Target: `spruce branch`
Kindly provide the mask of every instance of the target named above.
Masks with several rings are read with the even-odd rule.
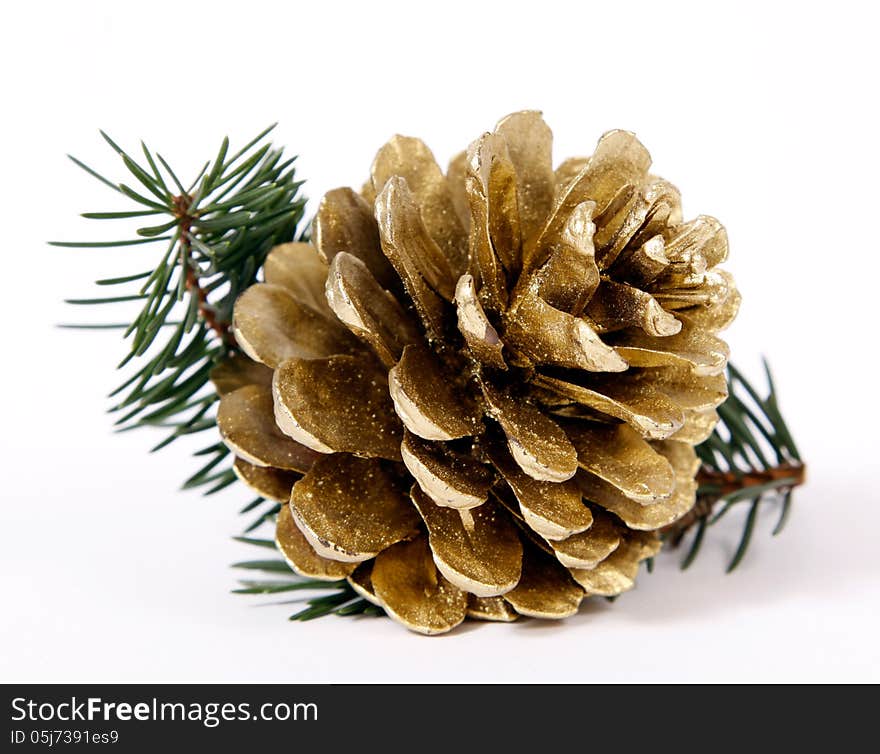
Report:
[[[330,582],[302,577],[294,573],[284,560],[255,560],[235,563],[234,568],[265,573],[275,577],[267,581],[240,580],[240,586],[232,593],[250,595],[270,595],[296,591],[304,591],[315,594],[303,600],[307,606],[289,616],[291,621],[306,621],[329,615],[351,616],[356,615],[376,616],[383,615],[385,611],[358,595],[345,579]],[[239,537],[235,540],[261,547],[274,547],[272,540],[258,540]]]
[[[780,410],[772,374],[765,359],[764,365],[769,392],[763,399],[755,388],[733,364],[728,367],[729,397],[719,408],[719,422],[711,436],[696,449],[703,464],[697,476],[699,485],[696,505],[687,515],[667,528],[664,533],[666,541],[673,547],[678,547],[692,531],[689,548],[680,565],[686,570],[694,561],[701,550],[706,529],[719,521],[736,505],[749,506],[739,543],[727,569],[728,574],[740,564],[751,542],[760,506],[774,502],[779,506],[779,517],[771,535],[780,535],[788,519],[792,502],[793,490],[805,482],[806,468]]]
[[[84,218],[96,220],[125,220],[148,218],[149,225],[136,228],[132,237],[110,242],[51,242],[56,246],[71,248],[119,248],[162,243],[162,250],[148,270],[96,281],[97,286],[112,286],[118,295],[68,299],[68,304],[94,306],[140,302],[140,308],[124,322],[61,325],[68,328],[121,330],[129,348],[118,368],[138,365],[110,395],[117,401],[109,410],[118,415],[115,425],[120,432],[150,425],[171,430],[152,450],[156,451],[181,437],[215,429],[216,394],[208,385],[210,370],[219,359],[237,349],[230,327],[233,302],[255,279],[271,247],[295,239],[305,205],[295,173],[294,160],[265,140],[275,126],[270,126],[232,155],[226,138],[217,153],[186,188],[166,160],[141,142],[142,164],[102,131],[102,137],[122,161],[128,177],[116,183],[71,155],[73,163],[132,204],[130,210],[83,213]],[[207,458],[206,463],[184,483],[184,488],[205,487],[208,495],[234,482],[225,445],[216,442],[196,453]]]

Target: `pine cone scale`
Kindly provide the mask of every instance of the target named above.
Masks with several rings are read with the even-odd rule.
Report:
[[[589,322],[552,307],[534,291],[528,291],[517,301],[516,308],[508,314],[503,339],[533,364],[567,368],[592,372],[624,372],[629,365],[621,353],[604,342]]]
[[[564,566],[570,569],[591,569],[596,567],[613,553],[621,544],[621,536],[617,527],[606,513],[597,510],[593,514],[592,525],[586,530],[557,541],[547,541],[557,560]]]
[[[391,264],[382,250],[372,205],[350,188],[341,188],[330,191],[322,198],[313,224],[312,233],[314,248],[318,253],[317,262],[323,259],[326,279],[326,264],[330,264],[338,253],[348,253],[361,260],[382,287],[397,292],[400,287],[400,281]]]
[[[271,467],[259,466],[249,463],[241,458],[236,458],[233,464],[233,471],[238,479],[263,498],[281,503],[289,503],[290,493],[293,485],[308,469],[313,464],[315,459],[309,464],[302,464],[302,468],[292,471]]]
[[[635,385],[598,377],[594,378],[590,387],[537,373],[533,381],[535,385],[550,391],[560,397],[590,408],[600,413],[620,420],[634,427],[647,439],[664,439],[675,433],[684,424],[684,414],[681,406],[651,385]]]
[[[534,532],[548,540],[560,540],[589,529],[594,520],[589,508],[583,504],[583,496],[574,479],[556,483],[536,480],[519,469],[507,453],[497,449],[490,452],[491,461],[515,496],[523,519]]]
[[[468,509],[484,504],[495,481],[490,470],[471,455],[457,452],[445,443],[422,440],[406,431],[400,448],[404,464],[423,492],[438,505],[458,509]]]
[[[522,232],[519,215],[516,172],[508,152],[505,140],[498,134],[486,133],[468,149],[466,187],[471,213],[471,267],[479,273],[488,307],[499,312],[507,305],[509,281],[519,274],[522,264]]]
[[[596,204],[590,200],[577,205],[569,218],[558,240],[554,242],[550,250],[548,259],[532,279],[540,298],[551,306],[578,318],[600,285],[600,273],[595,261],[595,247],[593,242],[595,226],[592,220]]]
[[[288,359],[276,370],[273,382],[274,410],[279,427],[295,440],[321,453],[338,452],[401,461],[400,444],[403,434],[401,423],[394,411],[387,387],[387,376],[378,361],[368,355],[360,356],[340,355],[321,359]]]
[[[517,113],[502,119],[496,127],[496,131],[506,144],[510,160],[514,169],[519,219],[522,227],[523,244],[526,250],[533,244],[551,210],[555,194],[555,176],[552,165],[552,131],[537,112]]]
[[[650,155],[632,133],[618,130],[606,133],[599,141],[595,151],[575,176],[558,191],[551,213],[535,245],[540,249],[552,239],[559,236],[566,222],[578,205],[586,201],[593,201],[597,207],[593,214],[598,217],[606,211],[618,195],[629,187],[640,184],[646,176],[651,163]]]
[[[429,635],[449,631],[465,619],[467,607],[467,593],[452,585],[437,571],[427,537],[419,536],[412,540],[398,543],[384,550],[376,557],[371,573],[371,583],[376,598],[389,615],[412,630]]]
[[[276,545],[288,564],[298,573],[308,578],[329,581],[333,581],[351,576],[358,564],[320,557],[294,520],[290,506],[284,505],[279,512],[275,539]]]
[[[583,588],[574,581],[569,571],[552,558],[545,556],[533,547],[526,547],[524,551],[522,577],[516,587],[505,595],[505,599],[518,614],[531,617],[549,619],[561,619],[576,614],[585,596]]]
[[[274,247],[271,254],[267,258],[263,269],[264,279],[267,284],[281,286],[300,304],[310,308],[332,322],[334,315],[324,294],[325,281],[327,277],[326,265],[315,255],[315,251],[311,244],[293,242]]]
[[[500,370],[507,370],[507,365],[503,353],[504,345],[496,329],[489,319],[477,295],[475,280],[471,274],[463,274],[457,285],[455,298],[458,330],[465,339],[470,354],[474,360],[483,365]]]
[[[437,505],[416,486],[411,493],[412,499],[426,525],[434,561],[440,573],[452,584],[470,594],[480,597],[500,596],[514,588],[520,580],[522,561],[522,545],[515,526],[493,501],[469,510],[460,511]]]
[[[453,380],[437,379],[444,376],[444,368],[435,354],[426,346],[410,345],[404,350],[398,363],[389,371],[388,380],[389,389],[397,414],[410,432],[426,440],[448,441],[476,434],[480,425],[481,412]]]
[[[669,497],[674,489],[674,473],[670,463],[633,429],[628,424],[603,424],[587,422],[567,426],[568,434],[577,452],[580,467],[585,471],[599,477],[619,490],[630,499],[643,504],[649,504]]]
[[[641,560],[655,556],[660,548],[660,541],[654,537],[633,533],[632,536],[622,541],[618,548],[607,558],[592,569],[570,569],[571,576],[589,594],[608,597],[615,596],[633,587]]]
[[[238,457],[256,466],[291,471],[302,471],[311,467],[317,457],[314,451],[288,437],[275,422],[271,390],[260,384],[249,384],[222,396],[217,418],[218,428],[223,440]]]
[[[392,178],[402,178],[418,203],[421,219],[429,235],[443,251],[457,278],[467,270],[468,237],[458,217],[449,184],[430,150],[421,140],[397,135],[379,150],[371,168],[372,189],[377,195]]]
[[[399,478],[376,459],[363,459],[343,453],[334,453],[317,462],[309,472],[293,486],[290,506],[295,522],[318,555],[328,559],[356,563],[371,559],[394,543],[410,539],[418,534],[418,516],[401,485]]]
[[[573,477],[579,467],[576,449],[561,427],[538,408],[527,401],[517,400],[502,390],[497,389],[485,380],[480,383],[487,403],[487,414],[500,425],[505,435],[510,452],[519,467],[532,478],[541,481],[562,482]]]
[[[325,296],[333,313],[352,333],[365,341],[372,349],[386,368],[396,365],[404,346],[420,342],[418,326],[409,313],[404,310],[396,298],[380,286],[361,260],[347,252],[339,252],[333,259],[326,274]]]

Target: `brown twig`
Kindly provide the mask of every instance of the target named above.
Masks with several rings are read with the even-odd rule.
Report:
[[[214,308],[208,301],[207,293],[201,286],[191,261],[191,249],[190,232],[192,225],[196,218],[190,211],[192,196],[188,195],[178,195],[173,198],[175,216],[179,221],[180,242],[181,250],[181,262],[186,270],[186,276],[185,283],[187,290],[192,292],[198,299],[198,314],[209,328],[230,348],[236,348],[236,341],[230,329],[229,323],[219,319]]]
[[[740,473],[732,471],[717,471],[701,468],[697,475],[698,485],[712,485],[717,487],[719,497],[747,487],[761,485],[780,480],[790,478],[796,480],[790,485],[794,487],[803,484],[805,480],[806,468],[803,464],[784,463],[767,469],[745,473]]]
[[[789,490],[804,483],[806,478],[806,466],[799,463],[784,463],[767,469],[745,473],[729,471],[717,471],[701,468],[697,475],[697,482],[702,487],[712,487],[712,494],[698,497],[694,506],[685,516],[662,530],[668,536],[668,540],[673,547],[677,545],[690,528],[702,520],[712,515],[714,507],[722,497],[751,487],[755,487],[786,479],[792,479],[792,483],[779,487],[781,491]]]

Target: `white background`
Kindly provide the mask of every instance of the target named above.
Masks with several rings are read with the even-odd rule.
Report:
[[[0,33],[2,190],[2,506],[0,510],[0,681],[880,681],[880,574],[877,439],[878,179],[877,20],[869,3],[515,3],[260,3],[15,3],[6,7]],[[599,134],[614,127],[635,130],[654,155],[656,171],[682,189],[686,214],[713,213],[730,229],[732,268],[746,301],[729,337],[736,363],[757,378],[760,352],[772,356],[785,411],[811,469],[787,530],[773,541],[771,511],[760,520],[751,552],[735,575],[723,575],[742,522],[736,514],[714,531],[695,567],[680,575],[673,554],[616,605],[594,604],[563,624],[527,621],[508,626],[471,623],[443,638],[423,639],[386,620],[331,618],[300,625],[284,620],[294,607],[229,594],[237,575],[227,564],[255,554],[230,539],[243,525],[235,510],[249,498],[238,488],[208,499],[176,489],[194,467],[183,446],[148,456],[155,434],[112,434],[104,396],[117,381],[112,366],[125,353],[116,333],[58,331],[53,324],[95,315],[60,304],[63,297],[92,295],[91,279],[138,270],[151,251],[59,250],[44,245],[50,239],[92,239],[110,231],[76,213],[113,208],[114,197],[64,160],[68,151],[118,177],[122,168],[96,134],[100,126],[132,150],[143,137],[188,174],[228,135],[239,144],[270,122],[280,121],[276,140],[300,155],[311,198],[336,185],[361,185],[376,149],[395,131],[425,137],[442,163],[505,114],[521,108],[541,108],[556,134],[556,158],[590,152]]]

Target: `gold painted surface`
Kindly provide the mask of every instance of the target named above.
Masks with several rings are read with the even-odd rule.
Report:
[[[437,568],[452,584],[465,591],[480,597],[498,596],[512,589],[519,582],[522,560],[522,547],[517,530],[504,510],[493,502],[488,502],[476,508],[459,511],[435,504],[417,485],[411,491],[412,500],[427,526],[430,546]]]
[[[345,252],[353,255],[363,262],[382,287],[390,289],[399,284],[396,274],[381,249],[378,226],[373,214],[372,199],[369,203],[349,188],[339,188],[325,194],[320,203],[312,228],[313,241],[321,257],[328,264],[340,253]]]
[[[287,359],[295,357],[318,358],[357,351],[362,346],[337,320],[330,320],[296,301],[288,291],[280,286],[267,284],[256,284],[247,289],[237,300],[234,307],[233,332],[237,343],[248,356],[274,369]]]
[[[667,215],[671,210],[677,214],[680,210],[680,196],[676,188],[662,179],[652,178],[640,190],[633,190],[624,206],[602,228],[596,235],[597,260],[602,271],[611,268],[629,245],[638,246],[658,232],[662,232],[666,223],[656,223],[657,212],[664,209]],[[663,217],[668,223],[669,217]]]
[[[572,157],[564,160],[554,171],[556,195],[559,195],[564,188],[585,168],[589,161],[590,157]]]
[[[690,320],[699,319],[714,323],[717,319],[717,325],[711,324],[711,329],[721,329],[729,323],[738,311],[739,304],[736,291],[732,284],[732,279],[726,271],[713,269],[695,274],[693,280],[687,279],[683,282],[673,280],[654,294],[664,307],[675,312],[677,316],[690,313]]]
[[[577,451],[579,464],[584,470],[601,478],[615,487],[632,500],[647,504],[670,496],[674,487],[674,474],[670,463],[653,449],[638,433],[626,424],[609,425],[580,422],[567,427],[569,436]]]
[[[522,576],[516,588],[507,593],[504,598],[519,614],[532,617],[550,619],[560,619],[574,615],[577,611],[584,597],[583,589],[572,579],[568,571],[551,557],[529,546],[524,552]]]
[[[667,366],[640,370],[630,378],[629,383],[637,389],[653,388],[661,392],[683,410],[703,410],[715,408],[726,400],[728,393],[727,382],[724,374],[710,375],[696,375],[689,366]]]
[[[719,279],[718,288],[707,295],[705,304],[681,308],[676,311],[677,316],[682,317],[698,328],[715,332],[721,331],[729,327],[737,315],[741,304],[741,296],[734,283],[731,275],[725,270],[712,271]]]
[[[595,250],[593,240],[596,226],[593,222],[594,202],[586,201],[575,207],[557,240],[551,246],[548,253],[549,257],[537,274],[537,293],[549,306],[579,317],[599,286],[600,274],[595,261]]]
[[[612,378],[595,377],[590,383],[591,387],[568,382],[544,375],[536,375],[534,384],[607,415],[626,422],[647,439],[663,439],[671,435],[684,424],[684,416],[680,407],[664,394],[654,389],[649,381],[642,385],[637,385]]]
[[[291,242],[274,246],[267,256],[263,269],[263,276],[266,283],[279,286],[287,290],[296,301],[332,319],[333,315],[328,306],[324,293],[324,287],[327,276],[327,264],[318,254],[316,248],[309,243]]]
[[[461,623],[465,618],[467,606],[467,594],[448,582],[437,570],[425,536],[413,540],[396,544],[383,551],[375,560],[371,575],[371,580],[376,596],[390,616],[411,630],[428,635],[445,633]]]
[[[478,140],[469,146],[467,153],[467,169],[465,186],[471,213],[468,272],[475,280],[475,288],[479,293],[481,304],[489,311],[495,314],[506,308],[508,301],[507,281],[503,264],[492,244],[490,224],[490,214],[488,188],[482,173],[486,172],[482,159],[482,140]]]
[[[370,358],[347,356],[336,356],[323,359],[288,359],[275,372],[272,389],[276,420],[283,431],[298,441],[321,452],[347,452],[362,456],[401,460],[399,446],[402,439],[402,427],[394,411],[387,387],[387,377],[381,367]]]
[[[628,498],[611,485],[595,476],[587,474],[578,475],[577,480],[585,498],[615,514],[631,529],[652,531],[660,529],[683,517],[695,504],[697,484],[693,478],[676,474],[675,489],[669,498],[647,505],[640,504]]]
[[[381,601],[377,596],[373,587],[371,577],[373,565],[373,561],[369,560],[358,564],[353,572],[347,577],[347,581],[357,594],[373,604],[381,607]]]
[[[306,508],[312,524],[300,526],[320,554],[352,561],[378,556],[401,583],[383,580],[384,597],[373,587],[367,565],[351,575],[352,583],[379,603],[417,631],[449,630],[467,611],[506,618],[517,601],[521,613],[558,617],[574,612],[583,596],[562,563],[597,595],[629,588],[640,560],[657,542],[643,537],[686,514],[694,500],[696,461],[692,446],[712,432],[725,391],[726,345],[715,335],[735,317],[740,298],[731,275],[716,266],[727,258],[727,233],[718,221],[705,215],[683,223],[680,194],[673,185],[649,172],[651,158],[633,133],[608,131],[588,158],[574,158],[552,170],[552,134],[538,112],[513,113],[451,160],[445,176],[422,141],[398,135],[380,150],[361,196],[347,188],[329,192],[322,202],[311,233],[321,258],[306,244],[283,244],[272,251],[265,267],[266,284],[254,286],[237,302],[233,332],[244,352],[274,368],[274,423],[264,408],[255,413],[236,388],[266,393],[267,370],[243,358],[216,368],[224,439],[242,459],[237,472],[279,499],[284,485],[271,486],[289,458],[268,446],[293,440],[314,459],[371,458],[393,482],[423,498],[436,564],[415,545],[370,545],[347,542],[345,536],[375,537],[399,512],[339,494],[339,478],[320,489],[330,507]],[[507,526],[542,564],[514,584],[500,576],[492,558],[505,560]],[[294,488],[316,493],[314,468]],[[317,531],[321,515],[332,518],[332,540]],[[494,511],[505,524],[497,531],[483,520]],[[496,595],[512,586],[509,604]],[[410,538],[425,525],[416,517]]]
[[[556,557],[562,565],[571,568],[593,568],[608,557],[617,549],[621,541],[619,529],[613,522],[610,516],[603,512],[600,511],[593,513],[593,524],[589,529],[559,541],[551,541],[550,545],[554,551]]]
[[[399,177],[404,179],[418,202],[422,219],[430,235],[443,251],[457,277],[467,268],[467,233],[458,218],[447,181],[429,148],[419,139],[397,135],[379,150],[371,168],[372,184],[378,196],[390,178]]]
[[[432,238],[424,222],[414,195],[405,179],[398,177],[391,177],[379,197],[386,196],[387,200],[381,203],[380,235],[384,252],[400,276],[408,278],[419,277],[447,302],[452,300],[457,276],[443,250]]]
[[[642,244],[630,249],[628,253],[621,254],[615,261],[609,272],[611,277],[643,289],[656,279],[670,266],[670,261],[665,252],[665,240],[662,235],[658,234],[649,236]]]
[[[354,571],[356,564],[327,559],[318,555],[294,522],[289,505],[284,504],[278,514],[275,539],[276,545],[286,561],[295,572],[304,577],[329,581],[333,581],[347,577]]]
[[[517,275],[521,267],[522,237],[517,192],[517,175],[509,153],[507,141],[498,133],[486,133],[469,147],[466,186],[471,208],[471,225],[474,244],[471,248],[472,261],[479,271],[484,287],[489,288],[496,308],[507,303],[507,276]]]
[[[414,232],[413,226],[420,227],[418,208],[414,210],[412,194],[403,178],[393,177],[386,184],[376,199],[375,210],[380,232],[382,249],[401,279],[404,288],[431,339],[438,339],[443,335],[445,312],[444,295],[453,296],[449,286],[456,283],[448,268],[444,270],[439,265],[429,270],[434,277],[434,283],[443,290],[443,295],[437,292],[423,276],[421,268],[428,269],[430,257],[436,261],[439,257],[439,246],[429,247],[433,241],[427,236],[423,226]],[[413,232],[419,233],[415,240],[412,236]],[[425,246],[431,249],[427,253]],[[423,252],[429,255],[422,257]]]
[[[508,447],[518,466],[528,475],[537,480],[561,482],[575,475],[578,463],[576,450],[562,429],[535,406],[523,401],[517,401],[505,393],[484,382],[482,387],[490,415],[500,424],[507,438]]]
[[[470,619],[499,622],[513,622],[519,617],[515,610],[501,597],[490,597],[484,598],[468,595],[466,614]]]
[[[677,477],[694,479],[701,465],[700,461],[692,444],[675,437],[667,440],[652,443],[652,447],[669,461]]]
[[[639,330],[630,330],[609,335],[618,352],[631,366],[644,367],[671,366],[689,366],[695,374],[708,376],[721,374],[725,368],[729,354],[729,349],[724,341],[688,323],[683,323],[679,333],[662,338],[654,338]]]
[[[588,595],[615,596],[633,587],[641,562],[657,553],[662,545],[655,533],[632,533],[610,556],[592,569],[571,569],[570,573],[576,582],[581,585]]]
[[[522,236],[525,244],[540,232],[553,204],[556,178],[552,166],[552,133],[539,111],[522,111],[507,116],[499,121],[495,130],[506,142],[510,159],[515,169],[518,200],[518,212],[522,226]]]
[[[674,230],[681,224],[683,219],[681,194],[676,187],[667,182],[653,176],[645,194],[650,207],[645,221],[621,256],[626,256],[630,249],[636,248],[656,236],[661,236],[664,240],[674,234]]]
[[[349,330],[368,344],[387,368],[397,363],[404,346],[422,341],[417,321],[405,311],[395,297],[381,287],[361,260],[346,252],[339,252],[334,257],[329,269],[325,274],[326,284],[326,300],[334,314]]]
[[[295,522],[317,553],[323,557],[344,562],[359,562],[370,559],[392,544],[417,535],[420,519],[397,478],[378,459],[362,459],[348,454],[336,453],[319,460],[293,488],[290,505]]]
[[[569,314],[552,307],[531,289],[518,299],[515,309],[511,309],[505,319],[505,341],[535,364],[556,366],[594,372],[621,372],[627,370],[627,362],[619,350],[615,350],[604,342],[587,320]]]
[[[559,483],[536,480],[520,470],[510,457],[501,448],[490,453],[493,463],[515,495],[523,519],[533,531],[548,540],[560,540],[589,529],[593,522],[592,512],[583,502],[579,488],[573,479]]]
[[[299,473],[268,467],[257,466],[246,461],[241,458],[236,458],[233,464],[233,470],[237,478],[259,495],[272,501],[287,503],[290,497],[292,486],[300,477]],[[316,460],[319,454],[314,454]],[[309,469],[303,468],[303,473]]]
[[[502,370],[508,369],[503,354],[503,344],[497,331],[490,321],[477,295],[475,281],[472,275],[466,274],[460,277],[456,288],[455,299],[458,329],[465,339],[471,356],[478,363]]]
[[[444,443],[423,440],[406,431],[400,448],[404,463],[424,493],[438,505],[460,509],[469,509],[484,503],[495,480],[494,473],[471,455],[455,451]]]
[[[676,230],[667,243],[667,255],[670,259],[683,264],[696,257],[702,259],[704,267],[713,267],[724,262],[728,255],[728,239],[726,231],[722,224],[714,217],[701,215],[693,220],[682,223]]]
[[[667,499],[644,505],[631,500],[614,487],[591,474],[579,474],[577,480],[585,498],[618,516],[629,528],[644,531],[652,531],[665,527],[681,518],[693,507],[696,501],[697,483],[694,476],[701,465],[692,446],[686,442],[667,441],[655,443],[655,449],[669,461],[675,473],[675,489]]]
[[[221,397],[217,417],[218,429],[223,440],[235,455],[254,465],[267,466],[289,471],[304,471],[311,467],[317,456],[313,450],[295,441],[283,434],[274,421],[272,395],[269,389],[261,385],[248,385]]]
[[[218,395],[222,396],[239,388],[254,384],[271,388],[272,370],[242,354],[236,354],[226,357],[213,368],[210,373],[210,378]]]
[[[444,367],[436,355],[423,345],[410,345],[405,348],[398,364],[390,370],[388,380],[389,390],[397,414],[409,431],[426,440],[450,440],[475,434],[480,424],[480,410],[454,383],[444,377]]]
[[[579,173],[557,192],[552,209],[537,242],[539,249],[560,233],[568,217],[577,205],[588,200],[596,202],[596,215],[603,213],[617,194],[621,186],[640,183],[645,177],[651,162],[650,154],[631,132],[616,130],[604,134],[599,141],[594,153]]]
[[[470,232],[470,207],[466,189],[467,159],[467,152],[463,151],[452,157],[448,166],[446,177],[451,199],[457,215],[466,232]]]
[[[641,328],[646,334],[656,338],[673,335],[680,331],[682,324],[674,315],[664,310],[660,303],[649,293],[629,285],[608,280],[600,285],[595,295],[591,300],[586,312],[598,329],[604,332],[613,331],[633,327]]]
[[[677,440],[695,445],[702,443],[709,438],[718,422],[719,417],[717,412],[713,409],[706,410],[686,410],[684,414],[685,420],[683,426],[672,436]]]

